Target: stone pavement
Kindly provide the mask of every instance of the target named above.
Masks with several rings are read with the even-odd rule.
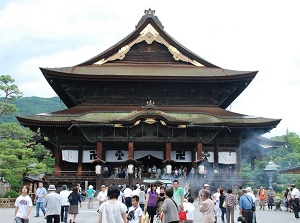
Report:
[[[276,211],[272,210],[272,211],[267,210],[263,211],[259,209],[256,214],[257,216],[257,223],[283,223],[300,222],[300,220],[296,220],[293,213],[282,211]],[[87,209],[86,202],[83,202],[82,206],[79,210],[79,214],[78,214],[76,219],[76,223],[98,223],[98,216],[96,212],[96,200],[94,203],[94,209]],[[0,218],[0,223],[14,223],[13,215],[14,217],[14,208],[0,208],[1,217]],[[39,218],[34,217],[35,213],[35,207],[33,207],[33,211],[31,212],[30,223],[44,223],[47,221],[42,217],[37,217]],[[194,214],[194,223],[201,223],[202,218],[202,214],[197,210],[199,210],[197,201],[193,204],[195,204],[196,208]],[[238,209],[236,209],[235,214],[235,223],[237,223],[236,218],[237,220],[238,214]],[[221,221],[220,216],[217,221],[220,223]]]

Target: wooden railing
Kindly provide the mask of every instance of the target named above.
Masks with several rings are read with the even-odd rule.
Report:
[[[14,204],[16,199],[14,198],[0,198],[0,208],[9,208],[14,207]]]

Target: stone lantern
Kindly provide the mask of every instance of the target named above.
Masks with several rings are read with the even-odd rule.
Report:
[[[266,173],[268,177],[269,187],[270,188],[273,190],[272,186],[273,176],[276,171],[278,171],[277,168],[277,164],[276,166],[272,160],[269,161],[269,162],[264,169],[264,170]]]

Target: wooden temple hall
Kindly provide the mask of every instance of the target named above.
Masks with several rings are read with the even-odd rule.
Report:
[[[148,173],[146,168],[156,166],[162,169],[171,163],[172,170],[184,166],[189,170],[194,166],[197,174],[199,165],[203,164],[207,170],[226,173],[229,169],[237,174],[241,171],[241,161],[250,148],[242,148],[244,142],[255,139],[279,125],[280,119],[274,119],[250,116],[233,112],[226,109],[249,85],[256,76],[257,71],[241,71],[225,69],[209,62],[183,46],[167,33],[153,10],[148,9],[130,34],[105,51],[84,62],[70,67],[52,68],[40,68],[47,81],[68,108],[64,110],[17,118],[21,124],[34,130],[40,129],[43,135],[49,138],[47,146],[55,155],[55,167],[52,179],[66,182],[74,177],[82,181],[95,173],[95,165],[101,165],[102,174],[106,165],[111,172],[115,167],[132,165],[144,168],[143,175]],[[90,181],[95,182],[95,177],[89,177]]]

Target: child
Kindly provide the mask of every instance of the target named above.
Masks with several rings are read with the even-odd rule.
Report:
[[[194,212],[195,208],[193,204],[192,203],[194,202],[194,198],[190,197],[189,197],[187,201],[183,202],[184,211],[188,212],[187,213],[187,220],[183,221],[186,223],[193,223],[194,216]]]
[[[142,218],[143,212],[141,208],[139,206],[139,197],[137,195],[133,195],[131,200],[132,204],[133,205],[129,208],[128,213],[127,220],[128,218],[128,223],[140,223],[142,222]]]

